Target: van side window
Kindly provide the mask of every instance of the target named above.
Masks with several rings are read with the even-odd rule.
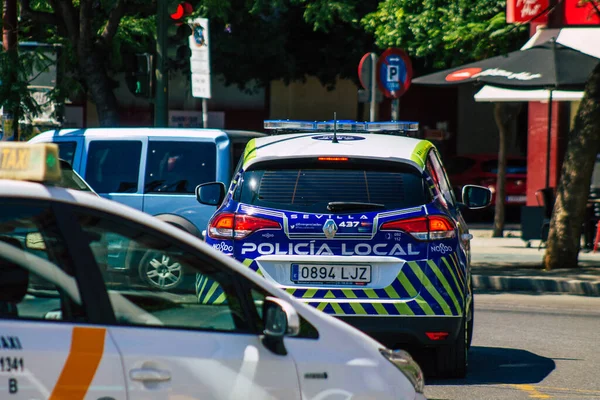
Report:
[[[144,192],[156,194],[193,194],[197,185],[216,180],[216,145],[210,142],[172,141],[149,141]]]
[[[58,145],[59,151],[59,158],[64,160],[68,162],[72,166],[74,162],[75,155],[77,144],[75,141],[62,141],[58,142],[54,142]]]
[[[142,143],[139,141],[108,141],[94,140],[89,145],[88,156],[85,179],[94,190],[99,193],[136,193],[138,185]]]

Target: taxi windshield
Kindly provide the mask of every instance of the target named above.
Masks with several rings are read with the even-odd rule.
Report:
[[[84,180],[74,171],[69,163],[63,160],[60,160],[61,173],[61,177],[60,186],[67,188],[72,189],[89,192],[93,192],[90,186],[88,186]]]
[[[323,213],[351,211],[348,207],[338,207],[335,211],[330,207],[331,203],[344,204],[352,204],[352,209],[356,210],[363,203],[366,209],[373,210],[375,205],[381,210],[401,209],[418,206],[426,203],[427,199],[422,176],[412,167],[368,164],[354,164],[350,167],[341,163],[333,162],[317,164],[312,163],[274,166],[245,172],[239,198],[242,203],[292,211]]]

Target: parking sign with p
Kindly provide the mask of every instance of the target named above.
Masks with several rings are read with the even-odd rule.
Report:
[[[377,82],[380,89],[387,98],[398,98],[404,94],[408,89],[410,85],[412,77],[412,67],[410,59],[403,50],[395,48],[388,48],[381,56],[378,61],[377,72]]]

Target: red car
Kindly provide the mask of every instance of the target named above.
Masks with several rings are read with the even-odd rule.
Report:
[[[455,189],[456,194],[460,197],[460,191],[465,184],[475,184],[487,187],[495,194],[497,175],[497,155],[481,154],[474,155],[463,155],[452,158],[445,162],[446,170],[448,174],[452,185]],[[506,205],[525,205],[526,201],[526,187],[527,161],[526,157],[510,156],[507,159],[506,184]],[[492,197],[492,204],[495,204],[495,195]]]

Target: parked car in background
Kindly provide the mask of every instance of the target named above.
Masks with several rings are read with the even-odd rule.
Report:
[[[59,157],[69,163],[73,168],[99,196],[121,203],[145,212],[194,235],[200,237],[216,207],[201,205],[196,201],[195,188],[200,184],[217,180],[229,183],[234,168],[248,141],[265,135],[258,132],[210,129],[163,128],[95,128],[91,129],[63,129],[44,132],[31,139],[30,143],[53,142],[59,146]],[[143,282],[160,290],[172,290],[182,286],[186,272],[176,268],[158,251],[126,264],[127,268],[123,273],[139,277]],[[123,241],[119,247],[111,248],[113,254],[119,254],[119,249],[127,248],[129,242]],[[124,265],[119,260],[115,265]],[[112,245],[117,246],[117,242],[111,241]]]
[[[474,184],[487,187],[493,192],[492,204],[495,204],[495,197],[497,178],[497,166],[498,162],[497,155],[483,154],[478,154],[474,155],[464,155],[453,157],[445,162],[447,172],[456,195],[460,195],[462,187],[467,184]],[[506,197],[505,204],[509,206],[516,206],[525,205],[526,201],[526,191],[527,161],[526,157],[514,156],[508,156],[507,160],[506,183]]]

